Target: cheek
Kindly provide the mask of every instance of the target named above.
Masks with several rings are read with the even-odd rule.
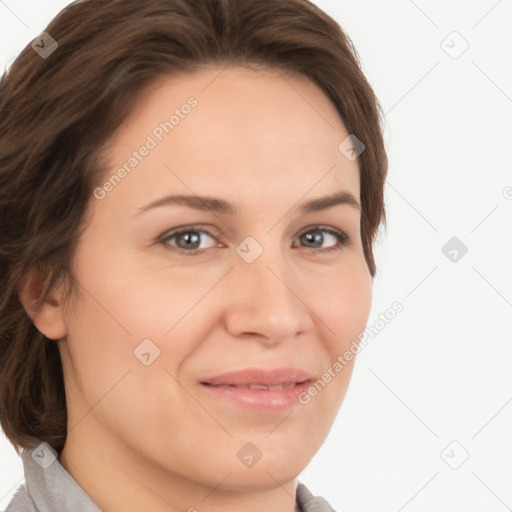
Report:
[[[122,351],[129,347],[132,351],[143,339],[159,339],[171,331],[193,305],[199,301],[205,287],[190,273],[184,272],[180,269],[162,268],[149,264],[134,253],[118,249],[112,244],[103,244],[93,239],[81,246],[81,251],[76,260],[75,271],[80,285],[80,327],[75,329],[78,334],[81,330],[94,332],[97,341],[104,339],[104,350],[113,349]]]
[[[66,378],[73,407],[69,407],[71,424],[77,426],[74,435],[86,434],[100,424],[110,432],[119,434],[120,438],[136,446],[140,443],[151,443],[151,434],[158,424],[162,428],[171,424],[179,417],[186,416],[186,407],[191,403],[184,401],[179,387],[173,379],[177,368],[191,349],[186,343],[191,338],[183,338],[182,343],[174,343],[173,331],[166,338],[160,334],[172,328],[174,316],[147,303],[148,296],[143,293],[115,293],[113,279],[106,279],[100,288],[96,280],[96,297],[84,292],[77,305],[77,311],[69,324],[70,330],[63,350],[64,354]],[[129,289],[129,283],[125,283],[124,291]]]
[[[333,284],[322,298],[321,309],[322,313],[322,319],[328,327],[324,330],[326,341],[324,345],[327,350],[331,363],[325,368],[321,379],[326,383],[324,400],[326,415],[334,416],[342,402],[348,387],[357,354],[361,336],[365,329],[371,311],[372,291],[371,281],[364,272],[355,272],[348,276],[337,287]]]
[[[121,415],[124,406],[130,408],[129,404],[151,404],[151,391],[173,388],[172,379],[166,371],[176,375],[181,364],[196,347],[207,332],[201,331],[203,324],[214,318],[205,314],[211,306],[208,297],[201,300],[218,279],[218,275],[198,277],[195,269],[172,269],[146,265],[129,255],[119,259],[115,254],[97,249],[82,251],[76,260],[75,271],[79,284],[79,296],[75,310],[67,314],[68,335],[65,347],[71,366],[68,373],[73,386],[83,394],[83,400],[90,408],[109,391],[109,417],[115,411]],[[173,403],[170,395],[168,403]]]
[[[365,265],[354,265],[345,267],[339,272],[333,272],[329,275],[324,276],[321,280],[317,280],[316,285],[309,288],[311,291],[306,295],[309,301],[313,301],[312,308],[318,316],[323,324],[325,335],[328,341],[328,349],[332,359],[343,353],[350,345],[354,339],[358,341],[358,337],[365,329],[372,306],[372,284],[371,277]]]

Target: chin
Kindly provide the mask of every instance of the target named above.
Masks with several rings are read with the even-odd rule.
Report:
[[[313,449],[306,449],[303,444],[301,447],[294,450],[282,450],[276,449],[263,452],[261,458],[251,467],[246,467],[237,460],[237,464],[230,469],[234,472],[226,479],[225,485],[241,490],[252,490],[268,488],[270,489],[279,484],[283,485],[288,482],[295,479],[305,468],[308,465],[314,454]]]
[[[274,489],[277,485],[283,485],[297,478],[309,463],[314,454],[312,448],[307,449],[303,445],[301,449],[287,450],[269,449],[266,454],[263,448],[260,458],[250,465],[245,465],[241,460],[243,453],[239,456],[240,448],[235,448],[228,457],[220,456],[220,451],[213,455],[195,459],[202,462],[200,466],[190,466],[186,472],[188,478],[201,482],[208,487],[215,488],[220,485],[219,489],[237,492],[248,492]]]

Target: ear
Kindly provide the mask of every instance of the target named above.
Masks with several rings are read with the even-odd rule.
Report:
[[[42,303],[40,308],[36,308],[37,299],[41,296],[45,282],[43,272],[40,266],[36,265],[23,276],[18,283],[17,288],[20,300],[29,316],[38,330],[48,338],[56,340],[60,340],[66,336],[66,329],[62,312],[60,296],[58,292],[50,293]]]

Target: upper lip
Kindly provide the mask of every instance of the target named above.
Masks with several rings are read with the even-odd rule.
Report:
[[[303,370],[290,367],[286,368],[281,368],[270,369],[252,368],[248,368],[236,371],[229,372],[202,380],[200,382],[204,384],[219,385],[223,384],[225,385],[244,386],[255,385],[272,386],[290,383],[300,383],[311,380],[313,377],[307,372]]]

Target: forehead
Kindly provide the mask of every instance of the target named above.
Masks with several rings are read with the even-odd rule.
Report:
[[[359,170],[357,162],[348,160],[339,150],[339,145],[348,135],[339,114],[329,99],[316,84],[301,76],[282,75],[271,69],[226,68],[210,66],[195,72],[159,78],[144,93],[111,140],[109,154],[111,173],[128,162],[134,151],[147,144],[153,147],[130,171],[130,179],[118,185],[112,195],[123,196],[136,202],[137,196],[153,198],[164,188],[167,192],[204,193],[221,196],[229,192],[245,198],[275,195],[299,197],[311,190],[319,194],[336,190],[349,190],[359,198]]]

